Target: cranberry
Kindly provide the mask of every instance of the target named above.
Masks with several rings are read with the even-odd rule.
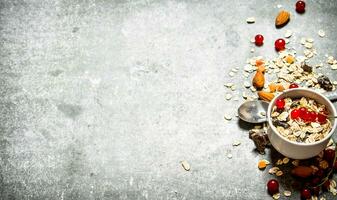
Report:
[[[269,193],[270,194],[272,195],[278,193],[279,191],[279,184],[277,180],[273,179],[269,180],[267,184],[267,188]]]
[[[258,46],[262,46],[263,45],[264,37],[260,34],[259,34],[255,36],[255,45]]]
[[[335,150],[331,149],[326,149],[324,150],[324,154],[323,156],[324,160],[328,161],[330,163],[334,161],[335,157]]]
[[[315,122],[317,118],[317,113],[313,111],[309,112],[309,119],[310,117],[309,121],[311,122]]]
[[[299,13],[304,13],[305,11],[305,2],[300,0],[301,1],[297,1],[296,6],[296,11]]]
[[[277,39],[275,42],[275,49],[278,51],[284,50],[285,48],[285,40],[280,38],[281,39]]]
[[[299,85],[295,83],[291,83],[293,84],[290,84],[289,89],[298,88],[299,88]]]
[[[316,186],[312,188],[312,194],[316,196],[319,196],[320,188],[321,187]]]
[[[304,199],[310,199],[311,197],[311,193],[309,189],[303,189],[301,192],[301,198]]]
[[[298,119],[300,115],[300,113],[299,109],[293,109],[291,112],[291,118],[294,119]]]
[[[327,118],[328,117],[324,114],[320,113],[317,115],[317,119],[319,123],[324,124],[326,122]]]
[[[302,120],[304,118],[302,117],[306,114],[307,110],[305,107],[301,107],[300,109],[299,107],[299,116]]]
[[[284,99],[277,99],[275,103],[275,104],[277,108],[277,109],[282,110],[283,110],[285,106],[285,102]]]

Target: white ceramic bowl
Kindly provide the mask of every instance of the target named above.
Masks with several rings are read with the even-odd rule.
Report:
[[[271,143],[276,150],[285,156],[290,158],[297,159],[305,159],[313,157],[319,154],[323,150],[325,149],[330,139],[336,128],[335,120],[332,120],[332,129],[325,138],[319,141],[312,143],[300,143],[291,141],[279,134],[272,122],[271,114],[273,105],[274,105],[276,100],[280,98],[287,98],[285,97],[296,98],[307,97],[316,101],[321,104],[325,105],[331,115],[336,116],[336,110],[333,104],[324,96],[310,89],[298,88],[294,89],[287,90],[282,93],[276,97],[270,102],[267,113],[267,118],[269,126],[268,131],[268,136]]]

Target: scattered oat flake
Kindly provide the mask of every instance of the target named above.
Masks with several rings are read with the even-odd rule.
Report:
[[[313,44],[308,42],[303,45],[308,49],[311,49],[313,46]]]
[[[266,112],[263,111],[261,112],[260,113],[261,116],[266,116]]]
[[[332,66],[331,64],[331,69],[333,70],[337,70],[337,64],[333,64]]]
[[[278,176],[278,177],[283,175],[283,172],[281,171],[277,171],[275,175]]]
[[[227,153],[227,156],[230,160],[233,156],[233,155],[229,153],[228,155]]]
[[[321,37],[325,37],[325,33],[324,30],[320,29],[318,32],[318,35]]]
[[[243,91],[242,96],[244,99],[247,99],[248,95],[244,92]]]
[[[299,160],[295,160],[293,162],[292,160],[292,164],[295,166],[298,166],[299,164]]]
[[[235,141],[235,143],[234,141],[232,145],[234,146],[238,146],[242,143],[239,141]]]
[[[251,85],[248,81],[244,81],[244,87],[249,88]]]
[[[306,42],[306,39],[305,38],[301,38],[300,42],[303,46]]]
[[[312,38],[307,38],[306,41],[310,43],[313,43],[314,41],[314,39]]]
[[[270,168],[268,172],[271,174],[274,174],[281,169],[277,168],[279,167],[274,167]]]
[[[285,157],[286,158],[283,158],[282,162],[283,160],[283,164],[287,164],[289,162],[289,158]]]
[[[284,196],[288,197],[291,196],[292,192],[291,194],[291,191],[286,190],[283,192]]]
[[[187,171],[191,170],[190,169],[190,164],[186,161],[182,161],[181,164],[183,168]]]
[[[291,30],[287,30],[285,33],[285,37],[288,38],[292,36],[292,31]]]
[[[255,18],[253,17],[249,17],[246,19],[247,23],[255,23]]]
[[[272,196],[274,200],[275,199],[276,200],[280,198],[280,193],[277,193]]]
[[[229,71],[229,76],[233,77],[234,75],[235,77],[235,73],[231,71],[230,73]]]
[[[283,160],[282,159],[278,159],[276,163],[276,165],[282,165],[283,164]]]
[[[255,49],[253,48],[251,48],[250,52],[253,53],[255,52]]]
[[[224,118],[229,121],[230,120],[233,118],[229,115],[227,113],[226,115],[225,113]]]
[[[227,93],[225,98],[227,99],[225,100],[230,100],[232,97],[232,95],[228,93],[228,95]]]

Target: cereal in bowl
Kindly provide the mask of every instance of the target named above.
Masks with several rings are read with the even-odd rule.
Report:
[[[281,135],[291,141],[302,143],[313,143],[321,140],[327,136],[332,128],[331,122],[328,118],[329,113],[328,112],[325,105],[319,103],[312,99],[305,97],[300,98],[302,99],[290,99],[292,98],[277,99],[273,107],[271,115],[273,124]]]

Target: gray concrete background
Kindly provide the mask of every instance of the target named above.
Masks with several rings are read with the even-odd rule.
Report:
[[[294,1],[253,0],[249,1],[161,1],[141,0],[129,1],[81,0],[67,1],[63,0],[47,1],[40,0],[12,1],[0,0],[0,194],[2,199],[263,199],[270,198],[265,191],[265,182],[272,177],[256,168],[257,160],[263,157],[254,152],[254,145],[248,138],[246,125],[234,120],[225,124],[223,117],[225,113],[234,114],[239,102],[223,100],[227,90],[222,86],[226,82],[241,84],[243,79],[240,73],[231,79],[227,74],[233,66],[243,68],[247,58],[253,55],[261,55],[271,58],[276,55],[272,47],[275,38],[282,37],[286,29],[292,29],[294,33],[291,43],[300,53],[304,51],[298,44],[301,37],[313,36],[319,55],[312,62],[325,61],[324,54],[337,56],[337,15],[337,3],[332,0],[307,1],[307,13],[300,15],[294,13]],[[275,29],[273,25],[278,3],[293,13],[291,22],[284,29]],[[265,35],[265,45],[252,54],[249,39],[257,33]],[[191,165],[191,172],[185,172],[180,165],[181,160],[187,160]],[[252,25],[245,24],[248,16],[256,16],[256,23]],[[317,29],[324,29],[328,37],[320,39],[317,34]],[[232,148],[232,143],[237,140],[242,141],[240,146]],[[329,77],[337,79],[336,72],[329,71]],[[226,158],[228,153],[234,154],[232,159]],[[291,197],[298,200],[298,194]]]

